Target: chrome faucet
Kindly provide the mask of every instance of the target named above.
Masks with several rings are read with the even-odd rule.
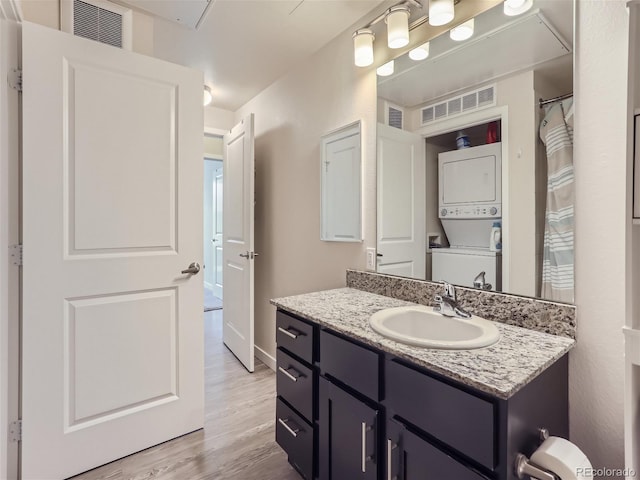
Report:
[[[486,284],[485,275],[485,271],[481,271],[474,279],[473,284],[475,288],[477,288],[485,290],[491,290],[492,286],[491,284],[487,283]]]
[[[434,299],[436,303],[434,307],[434,311],[438,312],[445,316],[451,317],[470,318],[471,314],[467,312],[457,303],[456,296],[455,287],[447,282],[443,282],[444,290],[444,295],[435,295]]]

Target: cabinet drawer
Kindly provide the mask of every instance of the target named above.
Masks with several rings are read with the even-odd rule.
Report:
[[[278,347],[277,354],[277,395],[283,398],[311,423],[313,420],[313,411],[314,385],[313,370],[307,367],[287,354]]]
[[[313,429],[303,418],[298,415],[278,397],[276,409],[276,441],[288,455],[288,460],[305,479],[312,480],[313,476],[313,444],[314,434]]]
[[[320,365],[323,373],[327,374],[366,396],[374,400],[379,401],[379,354],[326,331],[320,331]]]
[[[311,364],[313,360],[313,337],[314,327],[310,324],[304,322],[282,311],[278,310],[276,314],[276,341],[278,346],[283,348]]]
[[[494,469],[496,454],[495,446],[494,407],[493,403],[456,388],[427,375],[393,361],[386,361],[386,395],[388,408],[394,413],[489,469]]]

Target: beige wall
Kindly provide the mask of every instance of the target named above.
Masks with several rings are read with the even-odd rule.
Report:
[[[234,112],[218,108],[210,105],[204,108],[204,124],[205,128],[210,128],[218,130],[229,131],[234,125]]]
[[[365,268],[365,246],[375,246],[375,171],[376,83],[375,70],[354,68],[351,34],[348,30],[245,105],[237,112],[236,121],[250,113],[255,113],[256,147],[256,251],[260,253],[255,265],[256,273],[255,295],[256,303],[256,347],[275,356],[275,309],[269,303],[269,298],[344,286],[346,268]],[[362,147],[364,195],[363,202],[364,243],[341,243],[320,241],[320,138],[323,134],[357,120],[362,120],[363,143]]]
[[[574,144],[576,203],[576,265],[577,345],[570,355],[570,436],[590,458],[595,467],[623,468],[624,343],[622,330],[625,320],[626,269],[630,263],[627,248],[627,170],[626,166],[627,144],[627,86],[628,16],[624,0],[597,1],[578,0],[576,24],[575,93],[575,131]]]

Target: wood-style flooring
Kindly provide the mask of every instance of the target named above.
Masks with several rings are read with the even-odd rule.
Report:
[[[297,480],[301,478],[288,463],[285,454],[275,442],[275,375],[268,367],[256,360],[256,369],[253,375],[249,373],[222,343],[222,309],[205,313],[205,428],[201,430],[124,458],[77,476],[72,480],[199,480],[203,479],[238,480]]]

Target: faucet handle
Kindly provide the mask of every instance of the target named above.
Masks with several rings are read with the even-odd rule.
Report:
[[[453,300],[456,300],[456,296],[455,287],[451,284],[445,281],[443,281],[444,291],[444,295],[449,298]]]

